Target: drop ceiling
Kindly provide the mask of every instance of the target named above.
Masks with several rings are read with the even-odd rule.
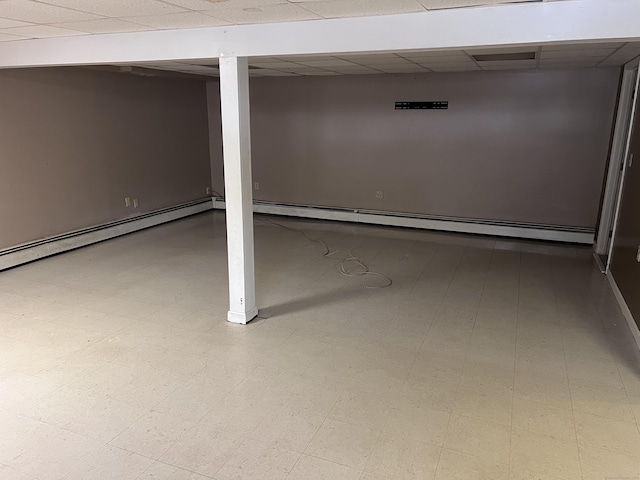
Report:
[[[0,0],[0,41],[14,41],[26,39],[173,29],[196,28],[229,25],[282,22],[409,13],[440,9],[527,2],[538,2],[543,0]]]
[[[579,68],[621,66],[640,55],[640,42],[635,43],[619,43],[537,46],[517,48],[433,51],[417,51],[397,53],[355,54],[348,54],[336,56],[309,56],[255,57],[250,59],[250,75],[255,77],[286,76],[317,76],[443,72],[538,69]],[[217,59],[205,59],[186,62],[161,62],[120,65],[123,70],[138,73],[161,70],[204,76],[218,76],[219,72]],[[492,55],[498,53],[525,53],[535,51],[535,60],[515,60],[477,61],[473,56]],[[131,67],[142,69],[130,71]]]

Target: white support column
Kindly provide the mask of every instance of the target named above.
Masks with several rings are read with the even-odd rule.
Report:
[[[254,245],[251,166],[249,86],[248,65],[247,58],[224,57],[219,60],[224,164],[226,214],[230,305],[227,320],[234,323],[246,324],[258,314],[255,297]]]

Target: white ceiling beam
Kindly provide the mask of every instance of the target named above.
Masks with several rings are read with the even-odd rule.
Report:
[[[217,27],[196,29],[159,31],[28,40],[0,43],[0,68],[185,60],[231,56],[251,57],[314,54],[336,54],[352,52],[375,52],[438,49],[464,49],[536,44],[623,41],[640,41],[640,0],[618,0],[614,2],[598,0],[574,0],[572,1],[530,3],[432,11],[410,14],[283,23]]]

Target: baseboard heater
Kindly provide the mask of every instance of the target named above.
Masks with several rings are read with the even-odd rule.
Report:
[[[213,206],[210,197],[137,216],[75,231],[24,244],[0,251],[0,271],[53,255],[144,229],[206,211],[211,210]]]
[[[267,214],[380,225],[397,226],[421,229],[497,236],[581,244],[593,244],[596,230],[577,227],[564,227],[548,225],[518,223],[420,215],[370,210],[358,210],[318,206],[273,203],[260,201],[254,201],[254,212]],[[225,201],[221,198],[213,198],[214,209],[225,209]]]

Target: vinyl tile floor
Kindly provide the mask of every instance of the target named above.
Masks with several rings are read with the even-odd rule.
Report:
[[[246,326],[227,324],[226,245],[223,214],[210,212],[0,272],[0,479],[5,480],[152,480],[267,480],[636,479],[640,477],[640,359],[631,333],[604,278],[595,268],[590,248],[423,231],[255,216],[257,289],[260,317]],[[372,271],[391,277],[393,286],[379,289],[386,279],[373,275],[346,277],[339,272],[342,257],[358,256]],[[325,258],[323,245],[309,239],[321,239],[334,254]],[[354,261],[344,267],[358,269]]]

